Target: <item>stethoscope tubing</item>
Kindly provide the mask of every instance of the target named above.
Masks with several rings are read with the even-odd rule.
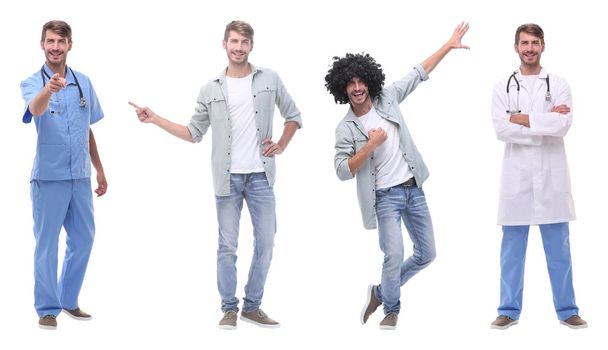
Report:
[[[81,108],[85,108],[86,106],[86,101],[84,97],[82,89],[76,76],[71,68],[66,66],[66,69],[70,71],[73,77],[79,92],[80,101],[79,104]],[[46,80],[45,78],[51,79],[51,77],[45,70],[43,65],[40,71],[41,71],[42,82],[43,88],[46,84]]]

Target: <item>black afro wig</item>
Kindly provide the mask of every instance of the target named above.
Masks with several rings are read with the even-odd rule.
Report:
[[[326,83],[325,86],[329,92],[333,95],[336,103],[342,104],[346,104],[350,102],[346,91],[346,87],[353,77],[359,77],[368,87],[369,94],[372,99],[379,95],[384,85],[385,76],[383,72],[380,64],[376,63],[375,59],[368,54],[364,53],[356,54],[348,53],[342,58],[336,56],[332,58],[334,61],[325,78]]]

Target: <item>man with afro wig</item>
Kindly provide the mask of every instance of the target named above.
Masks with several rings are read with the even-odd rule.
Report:
[[[357,192],[365,229],[378,229],[380,247],[384,255],[380,284],[368,286],[366,302],[361,315],[361,321],[363,325],[380,305],[384,305],[384,318],[380,323],[380,329],[396,329],[400,307],[400,288],[413,276],[432,262],[436,256],[432,223],[422,186],[429,173],[411,137],[398,105],[423,81],[428,80],[428,75],[451,49],[469,48],[460,42],[470,26],[464,22],[457,26],[449,40],[436,52],[414,68],[409,74],[389,87],[383,87],[385,78],[381,66],[368,54],[346,54],[343,58],[336,57],[325,78],[327,88],[338,104],[350,104],[349,110],[336,129],[335,166],[338,177],[343,181],[357,177]],[[403,221],[413,243],[413,255],[404,261],[404,246],[401,225]]]

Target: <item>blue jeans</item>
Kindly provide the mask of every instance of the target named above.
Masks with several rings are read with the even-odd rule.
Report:
[[[552,288],[554,304],[559,321],[579,313],[575,301],[572,277],[572,269],[569,239],[569,227],[567,222],[561,223],[539,225],[540,229]],[[499,314],[508,316],[515,320],[519,319],[522,307],[522,301],[524,278],[524,269],[529,228],[528,224],[520,226],[503,226],[503,236],[501,250],[501,280]]]
[[[376,212],[378,220],[379,243],[384,256],[382,271],[381,283],[375,290],[376,297],[384,304],[384,314],[393,313],[399,314],[400,309],[400,287],[406,283],[410,278],[427,266],[434,260],[436,254],[433,230],[431,218],[424,193],[421,189],[415,186],[407,186],[402,185],[376,191]],[[401,225],[402,219],[413,243],[413,255],[404,261],[404,246]]]
[[[39,317],[47,315],[58,315],[62,308],[74,309],[78,307],[78,298],[83,282],[94,240],[95,228],[93,213],[93,202],[90,178],[60,181],[53,181],[31,180],[31,196],[33,209],[34,229],[34,234],[36,242],[34,269],[35,283],[34,288],[35,308]],[[61,276],[57,280],[58,256],[58,242],[62,226],[66,232],[66,247]]]
[[[221,307],[223,312],[230,310],[238,311],[238,305],[239,301],[236,297],[237,275],[236,265],[240,218],[244,199],[249,210],[253,227],[254,243],[254,252],[245,289],[245,296],[243,304],[243,311],[250,312],[259,308],[263,295],[265,282],[271,262],[276,230],[275,199],[273,188],[269,185],[265,173],[253,173],[249,174],[230,174],[230,196],[216,196],[216,202],[219,231],[217,258],[217,283],[222,302]]]

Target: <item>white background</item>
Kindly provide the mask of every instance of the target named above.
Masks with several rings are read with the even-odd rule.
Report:
[[[0,87],[2,106],[0,194],[0,349],[30,349],[44,346],[53,349],[165,348],[170,349],[231,348],[415,348],[606,348],[606,224],[606,112],[606,25],[604,12],[588,1],[506,1],[476,5],[468,1],[327,1],[323,2],[255,1],[154,1],[92,2],[76,1],[16,1],[3,3],[0,15],[3,48]],[[153,126],[140,124],[127,100],[152,107],[157,113],[183,124],[189,122],[200,86],[225,68],[227,58],[220,44],[225,24],[234,19],[248,20],[255,28],[255,45],[249,61],[277,70],[302,112],[304,126],[278,161],[277,199],[278,229],[274,259],[266,287],[263,309],[282,323],[281,329],[267,330],[240,322],[237,332],[222,331],[216,326],[221,316],[215,273],[217,230],[210,166],[210,140],[192,146]],[[495,138],[489,111],[493,83],[509,75],[520,63],[512,45],[517,25],[534,21],[545,29],[546,48],[542,62],[549,72],[567,77],[574,97],[574,123],[566,139],[578,220],[571,223],[571,241],[577,302],[590,328],[576,332],[558,324],[553,307],[548,276],[537,228],[530,230],[523,312],[519,325],[503,332],[488,329],[498,306],[500,228],[495,225],[502,144]],[[380,311],[364,326],[358,324],[367,284],[379,282],[382,258],[375,231],[363,230],[356,198],[355,181],[340,183],[333,170],[334,129],[348,107],[336,104],[324,88],[324,78],[333,55],[367,51],[383,65],[389,85],[439,48],[463,19],[472,25],[463,42],[472,48],[450,52],[424,84],[401,105],[411,132],[432,173],[424,188],[434,221],[438,259],[402,288],[402,311],[396,332],[379,331]],[[23,106],[18,83],[39,69],[45,59],[39,45],[41,26],[50,19],[65,19],[73,28],[73,46],[67,64],[91,77],[107,118],[93,127],[109,183],[108,195],[95,199],[97,237],[79,304],[95,316],[92,322],[77,322],[62,315],[56,332],[38,330],[33,303],[33,233],[28,181],[35,150],[35,126],[21,124]],[[238,296],[242,298],[252,247],[250,219],[245,208],[241,225]],[[275,138],[280,137],[281,121],[276,118]]]

